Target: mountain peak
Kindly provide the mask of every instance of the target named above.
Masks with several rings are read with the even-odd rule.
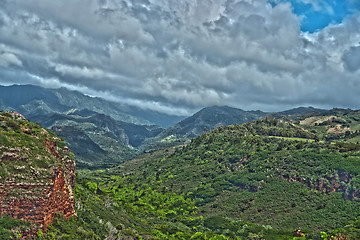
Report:
[[[211,106],[202,109],[196,113],[192,116],[185,119],[184,120],[163,132],[159,137],[165,138],[174,135],[178,139],[190,138],[195,137],[199,135],[206,129],[210,130],[217,127],[235,124],[242,124],[250,121],[255,120],[265,115],[266,114],[260,111],[256,112],[252,111],[246,111],[239,109],[227,106]]]

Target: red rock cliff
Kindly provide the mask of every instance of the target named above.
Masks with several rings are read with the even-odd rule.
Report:
[[[19,146],[14,147],[12,144],[12,139],[7,140],[6,144],[0,143],[0,214],[6,214],[15,218],[30,221],[34,223],[36,227],[22,234],[24,238],[33,237],[40,228],[44,232],[52,221],[56,212],[62,213],[68,218],[75,215],[73,190],[75,183],[75,163],[72,156],[62,140],[49,134],[46,130],[42,130],[41,134],[34,136],[34,142],[31,142],[31,147]],[[19,135],[28,133],[17,133],[11,136],[20,136],[19,139],[29,139]],[[62,147],[58,147],[56,143],[61,143]],[[14,138],[14,143],[20,141]]]

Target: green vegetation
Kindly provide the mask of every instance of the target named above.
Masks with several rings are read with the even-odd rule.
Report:
[[[328,141],[337,142],[345,142],[360,143],[360,110],[341,109],[335,108],[328,111],[324,111],[304,116],[305,115],[278,116],[278,118],[284,119],[299,124],[306,129],[307,129],[315,134],[320,138]]]
[[[288,117],[291,122],[267,118],[239,125],[223,126],[204,133],[187,144],[151,152],[113,168],[95,171],[83,170],[77,172],[77,182],[75,192],[77,218],[66,219],[59,214],[53,224],[49,226],[47,233],[37,239],[235,239],[360,239],[360,145],[353,141],[357,126],[354,121],[358,112],[341,113],[331,112],[329,124],[324,116],[318,116],[305,124],[298,124],[308,117]],[[333,133],[344,137],[330,138],[328,130],[337,124],[342,124],[340,129],[349,128],[350,133]],[[13,144],[9,133],[0,134],[6,142]],[[13,134],[24,134],[15,126],[11,126]],[[353,119],[349,127],[343,125],[349,123],[349,118]],[[299,235],[294,234],[299,230]]]
[[[17,219],[12,218],[6,215],[1,215],[0,218],[0,239],[18,239],[22,238],[20,232],[28,230],[31,226],[32,225],[28,222],[27,222]]]
[[[29,182],[36,182],[40,181],[45,182],[50,181],[49,177],[52,173],[55,163],[60,162],[49,150],[46,141],[53,146],[55,151],[59,154],[59,158],[74,158],[73,154],[67,151],[64,141],[49,131],[46,130],[38,125],[20,117],[13,116],[14,113],[0,113],[0,183],[4,183],[8,181]]]
[[[188,197],[175,195],[170,193],[160,193],[149,188],[145,191],[147,194],[137,198],[138,193],[130,188],[122,187],[121,189],[127,191],[129,196],[120,196],[119,188],[111,193],[107,193],[102,190],[106,189],[110,191],[110,188],[100,187],[95,183],[80,177],[80,181],[77,185],[76,189],[77,209],[77,218],[73,217],[67,220],[60,215],[58,215],[53,224],[49,226],[46,235],[39,239],[108,239],[128,239],[204,239],[208,240],[227,239],[257,239],[265,234],[275,239],[285,232],[275,232],[269,225],[257,225],[252,223],[239,221],[234,221],[228,218],[218,217],[204,218],[198,215],[194,202]],[[227,234],[217,233],[215,230],[219,228],[223,229]],[[228,236],[231,231],[236,231],[237,237]],[[110,178],[108,183],[119,184],[119,178],[113,182]],[[292,232],[288,232],[288,239],[292,239]],[[159,200],[165,200],[163,203]]]
[[[101,201],[106,199],[119,208],[115,212],[123,212],[122,223],[126,222],[126,216],[130,217],[134,222],[123,227],[133,229],[141,236],[151,235],[164,239],[188,239],[192,238],[210,239],[214,236],[232,239],[293,239],[294,230],[301,227],[304,238],[320,239],[321,233],[335,231],[360,215],[359,191],[360,155],[357,145],[342,143],[332,144],[325,141],[318,141],[315,134],[291,123],[268,119],[264,119],[241,125],[222,127],[206,133],[195,139],[188,145],[145,155],[141,158],[126,163],[116,168],[103,171],[80,173],[79,180],[84,188],[100,197]],[[115,227],[116,221],[110,223]]]
[[[41,125],[54,131],[56,134],[65,139],[72,152],[76,155],[77,165],[78,168],[84,168],[95,169],[113,167],[138,155],[137,147],[143,143],[145,139],[154,136],[160,132],[162,128],[154,126],[143,126],[117,121],[106,115],[90,111],[76,111],[69,114],[51,114],[34,117],[33,120],[41,123]]]

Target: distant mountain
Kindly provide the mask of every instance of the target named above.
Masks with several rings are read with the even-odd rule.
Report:
[[[90,168],[107,167],[115,165],[132,158],[139,152],[136,148],[143,144],[146,139],[154,137],[165,129],[157,125],[157,124],[167,127],[181,120],[180,117],[168,115],[123,104],[111,102],[100,98],[90,97],[76,91],[71,91],[65,88],[53,89],[49,89],[31,85],[14,85],[12,86],[0,86],[0,110],[6,110],[17,111],[32,121],[40,123],[44,127],[50,129],[66,140],[71,150],[75,153],[78,167]]]
[[[276,113],[267,113],[260,111],[247,111],[226,106],[219,106],[207,107],[180,122],[181,118],[118,103],[111,102],[100,98],[90,97],[76,91],[71,91],[64,88],[56,89],[48,89],[31,85],[15,85],[11,86],[0,86],[0,110],[13,110],[19,112],[31,120],[39,123],[44,127],[51,129],[65,140],[75,154],[79,167],[105,167],[112,166],[133,158],[141,152],[178,145],[205,132],[218,127],[245,123],[265,117],[291,121],[295,123],[305,123],[304,127],[310,123],[317,124],[317,130],[320,136],[329,139],[342,139],[344,134],[348,137],[352,137],[352,142],[360,141],[356,127],[357,117],[350,110],[338,109],[326,110],[309,107],[300,107]],[[329,117],[336,117],[334,121],[325,126]],[[341,126],[341,130],[337,124],[341,119],[346,121]]]
[[[143,143],[145,139],[153,137],[159,134],[164,129],[155,125],[151,126],[133,124],[115,120],[109,116],[88,110],[80,110],[66,114],[54,113],[36,116],[32,119],[43,126],[50,129],[58,135],[65,139],[69,146],[71,151],[75,153],[78,161],[78,166],[83,167],[100,167],[111,166],[133,158],[136,154],[136,148]]]
[[[318,113],[324,113],[328,111],[323,109],[314,108],[310,106],[311,107],[301,107],[295,108],[288,110],[275,113],[274,115],[282,115],[286,116],[291,115],[302,115]]]
[[[220,126],[224,126],[236,124],[241,124],[258,119],[267,115],[267,113],[260,111],[246,111],[239,109],[226,106],[213,106],[211,107],[207,107],[194,114],[194,115],[183,120],[177,124],[169,128],[157,136],[157,139],[164,139],[168,138],[169,140],[180,139],[187,139],[195,137],[200,135],[205,131],[213,129]]]
[[[111,102],[100,98],[87,96],[79,92],[69,90],[65,88],[53,89],[49,89],[31,85],[15,85],[11,86],[0,86],[0,109],[17,111],[22,113],[26,117],[31,119],[33,116],[42,115],[50,113],[66,113],[72,109],[79,110],[83,110],[87,109],[99,113],[105,114],[110,116],[116,120],[137,124],[158,125],[165,127],[168,127],[180,121],[183,118],[148,110],[144,110],[140,108],[123,104]]]
[[[162,128],[155,125],[138,125],[122,121],[118,121],[107,115],[98,113],[88,109],[74,110],[67,111],[67,114],[61,113],[51,113],[33,116],[32,121],[38,122],[43,126],[50,129],[60,136],[64,138],[72,151],[76,154],[80,167],[92,167],[107,166],[117,164],[132,158],[140,151],[147,149],[152,149],[154,145],[161,148],[166,147],[170,144],[176,145],[186,140],[197,136],[208,130],[224,125],[239,124],[254,120],[266,115],[266,113],[259,111],[245,111],[238,109],[225,106],[215,106],[202,109],[196,114],[167,129]]]

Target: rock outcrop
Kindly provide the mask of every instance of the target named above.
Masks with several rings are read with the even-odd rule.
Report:
[[[73,190],[75,183],[75,164],[72,153],[68,149],[63,141],[51,133],[37,125],[26,120],[7,113],[0,113],[0,213],[8,215],[18,219],[27,220],[33,222],[34,228],[22,233],[23,237],[33,237],[39,229],[46,232],[47,226],[52,222],[56,212],[63,213],[67,218],[74,215],[74,201]],[[27,132],[22,130],[27,128]]]

